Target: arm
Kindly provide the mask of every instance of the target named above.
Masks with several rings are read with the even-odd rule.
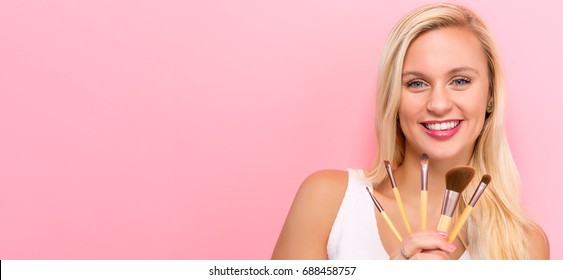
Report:
[[[330,232],[346,190],[348,177],[347,171],[327,170],[314,173],[304,180],[296,195],[287,217],[272,255],[272,259],[327,259],[327,243]]]
[[[456,248],[454,244],[447,242],[447,234],[448,233],[428,230],[420,231],[413,232],[404,238],[401,246],[406,254],[410,256],[409,260],[448,260],[452,259],[452,254],[455,252]],[[404,257],[397,248],[390,256],[390,260],[403,260],[407,257]]]
[[[549,241],[545,233],[541,227],[537,224],[533,224],[528,233],[530,242],[530,258],[538,260],[550,260],[550,248]]]

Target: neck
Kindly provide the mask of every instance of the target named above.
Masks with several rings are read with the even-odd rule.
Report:
[[[420,196],[421,184],[421,164],[420,155],[416,155],[415,153],[405,153],[405,157],[403,163],[394,172],[394,177],[401,189],[401,194],[404,196],[405,200],[410,199],[416,200]],[[436,200],[441,201],[446,187],[445,176],[448,170],[454,166],[467,165],[469,160],[462,159],[433,161],[430,157],[428,164],[428,195],[430,200]]]

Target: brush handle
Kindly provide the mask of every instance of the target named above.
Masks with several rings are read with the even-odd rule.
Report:
[[[437,229],[439,231],[443,232],[447,232],[449,228],[450,223],[452,218],[448,216],[444,215],[441,215]]]
[[[382,216],[397,238],[400,241],[398,242],[402,242],[402,238],[401,236],[388,216],[385,211],[381,211],[383,212],[380,212]]]
[[[473,208],[472,206],[468,205],[466,207],[457,221],[453,228],[448,237],[448,242],[452,242],[456,238],[463,226],[467,220]]]
[[[411,228],[405,211],[404,208],[403,204],[398,188],[393,188],[394,195],[404,223],[406,228],[407,233],[410,234],[411,232]]]
[[[426,230],[427,220],[427,214],[428,196],[428,192],[423,190],[422,192],[421,190],[421,195],[420,214],[420,230]]]

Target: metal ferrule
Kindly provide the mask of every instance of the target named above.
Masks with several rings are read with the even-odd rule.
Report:
[[[427,164],[423,164],[421,167],[421,190],[423,191],[427,191],[428,179],[428,166]]]
[[[366,187],[366,189],[370,195],[371,198],[375,205],[375,206],[379,212],[383,212],[384,210],[380,203],[377,200],[374,195],[370,192],[368,187]]]
[[[460,193],[449,190],[445,190],[444,197],[441,211],[441,215],[452,217],[460,197]]]
[[[390,165],[386,165],[386,170],[391,183],[392,188],[396,188],[396,184],[391,167]]]
[[[470,207],[474,207],[478,200],[485,190],[487,186],[488,185],[482,182],[481,182],[477,188],[475,192],[471,198],[469,202]]]

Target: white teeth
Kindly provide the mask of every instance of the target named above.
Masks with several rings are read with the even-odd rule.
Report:
[[[450,121],[452,122],[434,123],[428,124],[424,124],[425,127],[431,130],[445,130],[455,128],[458,124],[459,126],[459,121]]]

